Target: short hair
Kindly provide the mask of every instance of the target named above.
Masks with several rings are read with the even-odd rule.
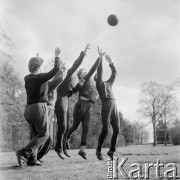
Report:
[[[81,68],[78,72],[77,74],[79,77],[82,73],[86,72],[86,69],[85,68]]]
[[[32,57],[29,61],[28,67],[30,72],[32,73],[37,71],[42,65],[44,61],[41,57]]]

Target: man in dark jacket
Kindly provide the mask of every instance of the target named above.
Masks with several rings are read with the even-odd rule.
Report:
[[[73,125],[70,129],[67,136],[68,142],[71,135],[78,127],[81,121],[82,123],[82,127],[81,144],[81,148],[78,154],[85,159],[87,159],[87,156],[85,151],[85,147],[87,142],[87,138],[89,127],[90,117],[90,113],[91,103],[95,103],[93,99],[93,89],[91,81],[90,83],[90,78],[97,68],[99,64],[100,60],[100,58],[98,58],[93,65],[87,74],[86,73],[85,69],[80,69],[80,71],[78,73],[78,77],[81,82],[81,80],[83,81],[82,84],[78,83],[76,87],[75,87],[73,91],[74,93],[79,92],[79,98],[76,104],[75,105],[73,115]]]
[[[68,118],[68,108],[69,110],[68,98],[73,94],[73,90],[72,77],[73,74],[81,64],[86,54],[86,53],[90,46],[87,43],[87,45],[84,50],[84,51],[81,52],[79,57],[78,58],[73,64],[71,68],[67,71],[67,74],[65,78],[61,84],[59,86],[57,90],[57,100],[55,106],[55,111],[57,118],[58,129],[57,136],[57,141],[56,145],[55,150],[60,158],[63,159],[65,159],[63,153],[68,157],[70,157],[68,153],[67,152],[68,145],[66,144],[67,140],[67,135],[69,123]]]
[[[100,64],[97,70],[97,76],[95,76],[96,85],[100,98],[102,102],[102,109],[101,113],[102,119],[102,125],[103,125],[101,133],[99,137],[97,150],[96,151],[96,155],[99,160],[103,160],[103,157],[101,152],[101,148],[104,141],[108,133],[108,131],[111,124],[113,130],[113,134],[111,140],[111,145],[110,149],[107,154],[112,158],[116,149],[115,147],[116,145],[117,137],[119,132],[120,126],[120,121],[119,114],[115,100],[115,97],[112,88],[117,72],[115,67],[110,57],[111,56],[105,55],[106,59],[109,63],[112,73],[110,77],[107,81],[103,81],[103,80],[102,76],[103,72],[102,58]],[[99,49],[99,54],[102,55],[102,51],[100,50]]]
[[[53,79],[54,80],[49,81],[48,84],[49,88],[48,93],[48,100],[47,104],[48,114],[50,124],[50,126],[52,121],[53,123],[55,116],[55,103],[57,99],[57,88],[61,83],[63,81],[63,77],[65,69],[65,64],[60,61],[61,72],[60,70]],[[48,153],[51,147],[52,143],[52,138],[50,133],[49,137],[45,143],[45,144],[42,145],[42,147],[40,147],[38,151],[37,156],[38,161],[43,162],[42,158]]]

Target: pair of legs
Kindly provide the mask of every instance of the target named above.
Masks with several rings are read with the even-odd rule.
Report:
[[[38,162],[37,158],[37,154],[38,150],[47,140],[49,136],[49,125],[48,112],[46,103],[38,103],[34,104],[26,106],[24,116],[27,122],[29,123],[30,127],[30,132],[32,136],[32,138],[28,145],[27,146],[16,153],[20,167],[25,160],[26,162],[29,160],[30,160],[34,162]]]
[[[49,136],[46,142],[45,141],[45,145],[44,143],[38,150],[37,157],[38,160],[42,159],[42,157],[46,155],[49,151],[51,147],[52,143],[52,139],[50,135],[49,133],[49,135]],[[54,117],[54,109],[49,109],[48,107],[48,113],[49,123],[51,122]],[[50,132],[50,124],[49,125],[49,132]]]
[[[67,153],[67,144],[66,146],[67,138],[67,134],[69,125],[68,114],[68,108],[69,106],[68,101],[68,97],[66,96],[62,96],[64,97],[58,97],[56,103],[55,107],[55,111],[57,118],[58,129],[57,134],[57,141],[55,149],[58,154],[60,157],[60,158],[64,159],[63,155],[62,154],[62,150],[66,156],[70,157]]]
[[[82,127],[81,144],[81,151],[84,151],[87,143],[88,129],[89,131],[90,114],[91,103],[92,102],[79,99],[74,108],[73,119],[73,126],[69,129],[67,138],[69,141],[69,139],[71,135],[78,127],[80,123],[81,121],[82,123]],[[86,156],[83,152],[82,155],[83,157],[83,153]]]
[[[97,151],[100,152],[104,141],[108,133],[110,126],[111,125],[113,130],[113,134],[111,140],[110,152],[115,152],[116,148],[115,148],[120,127],[120,121],[119,114],[115,100],[112,99],[108,99],[110,100],[103,101],[102,106],[101,117],[102,115],[102,129],[101,133],[99,137]]]

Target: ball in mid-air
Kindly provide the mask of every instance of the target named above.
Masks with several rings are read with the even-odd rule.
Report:
[[[112,14],[108,16],[107,20],[109,25],[114,26],[116,26],[118,23],[118,19],[116,15],[114,14]]]

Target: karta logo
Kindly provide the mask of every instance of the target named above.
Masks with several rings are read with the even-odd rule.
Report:
[[[162,162],[161,164],[159,159],[158,158],[156,163],[146,163],[143,165],[138,163],[134,163],[130,165],[131,169],[128,173],[123,167],[127,161],[129,159],[127,158],[122,158],[120,164],[119,162],[119,158],[115,158],[115,157],[112,159],[109,158],[107,163],[108,169],[108,173],[107,175],[108,179],[119,179],[120,176],[120,178],[131,179],[138,179],[136,178],[143,179],[150,179],[150,168],[155,168],[155,177],[158,179],[166,178],[167,179],[179,179],[179,176],[177,176],[177,166],[174,164],[176,163],[169,163],[165,165]],[[160,169],[161,167],[165,167],[166,169],[161,176],[160,172]],[[143,170],[144,168],[144,172]]]

